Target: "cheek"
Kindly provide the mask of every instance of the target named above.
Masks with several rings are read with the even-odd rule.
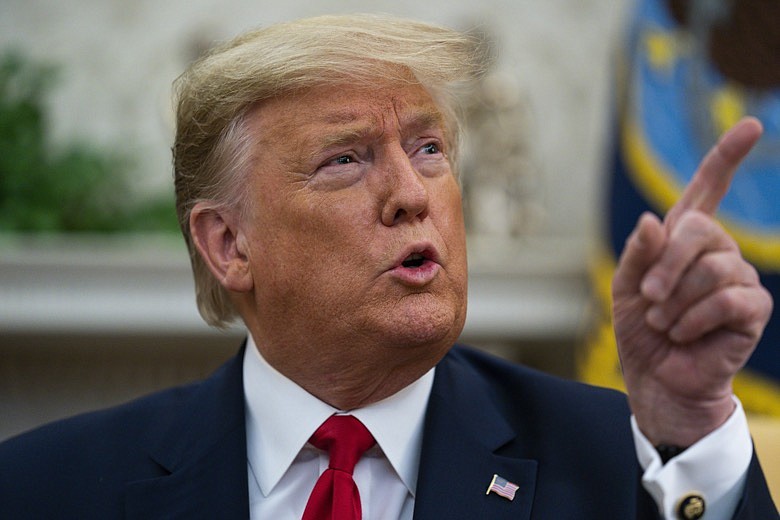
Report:
[[[465,287],[467,276],[467,255],[466,236],[461,197],[459,187],[456,186],[450,191],[449,195],[440,210],[444,216],[443,228],[440,232],[446,245],[447,250],[450,257],[452,269],[452,275],[458,279],[458,283]]]
[[[358,261],[372,235],[371,230],[372,213],[366,202],[347,197],[321,197],[289,197],[284,203],[274,202],[275,211],[264,219],[268,224],[268,232],[274,235],[271,240],[273,247],[269,252],[277,269],[284,270],[291,284],[298,285],[331,278],[337,275],[350,277],[360,270],[362,263]]]
[[[442,234],[447,234],[444,237],[450,247],[459,247],[465,250],[465,229],[460,189],[453,178],[444,188],[437,198],[432,198],[431,207],[431,215],[437,215],[442,227]]]

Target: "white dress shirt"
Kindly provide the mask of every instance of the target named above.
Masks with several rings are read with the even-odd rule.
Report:
[[[753,451],[752,443],[745,413],[738,399],[734,397],[737,408],[726,423],[663,465],[660,456],[648,439],[641,433],[633,416],[631,421],[639,462],[644,471],[642,480],[644,486],[658,505],[665,519],[677,519],[676,511],[681,498],[690,493],[700,494],[705,500],[706,510],[703,520],[726,520],[732,518],[740,499]]]
[[[412,520],[425,412],[433,381],[433,368],[415,382],[389,398],[360,409],[349,411],[338,410],[321,401],[274,369],[264,360],[250,336],[244,358],[244,387],[246,402],[246,419],[250,512],[250,519],[301,519],[309,495],[321,473],[328,468],[328,454],[309,444],[308,440],[317,428],[332,414],[346,412],[358,418],[370,431],[378,443],[357,462],[354,474],[361,498],[363,518],[374,520]]]
[[[357,463],[353,474],[361,497],[363,518],[374,520],[412,520],[425,412],[433,382],[434,368],[411,385],[386,399],[363,408],[349,411],[338,410],[319,400],[273,368],[260,355],[253,339],[249,335],[243,365],[246,418],[250,518],[254,520],[267,519],[300,519],[315,483],[328,466],[328,454],[308,443],[308,438],[333,413],[347,413],[358,417],[378,442]],[[675,519],[678,500],[692,491],[704,496],[707,506],[704,520],[721,520],[731,518],[739,500],[752,454],[752,444],[744,412],[736,398],[737,408],[729,420],[718,429],[663,466],[655,449],[638,428],[632,416],[631,423],[638,459],[644,471],[643,484],[654,499],[666,519]]]

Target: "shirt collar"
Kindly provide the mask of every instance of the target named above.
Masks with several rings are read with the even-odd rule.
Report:
[[[342,412],[318,399],[276,370],[263,358],[250,335],[247,341],[243,367],[246,408],[247,454],[263,495],[268,496],[316,429],[332,414]],[[425,412],[433,381],[434,372],[433,368],[418,380],[386,399],[362,408],[349,411],[369,429],[392,466],[412,495],[416,489]]]

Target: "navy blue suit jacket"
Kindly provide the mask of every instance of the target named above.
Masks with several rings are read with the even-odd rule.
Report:
[[[456,345],[438,365],[426,417],[414,519],[625,519],[656,518],[655,505],[642,488],[629,423],[629,411],[623,394],[554,378]],[[0,518],[145,519],[197,518],[242,519],[248,517],[248,492],[241,354],[203,382],[163,392],[111,409],[60,421],[0,444]],[[778,518],[756,458],[750,467],[746,489],[736,519]],[[494,472],[520,486],[513,502],[486,491]]]

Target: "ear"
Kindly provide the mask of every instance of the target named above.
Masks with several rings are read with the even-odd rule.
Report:
[[[253,280],[249,262],[244,246],[245,242],[238,229],[235,216],[229,211],[217,209],[207,203],[203,202],[195,204],[190,215],[190,231],[193,242],[198,252],[212,273],[225,289],[235,292],[250,292],[253,287]]]

